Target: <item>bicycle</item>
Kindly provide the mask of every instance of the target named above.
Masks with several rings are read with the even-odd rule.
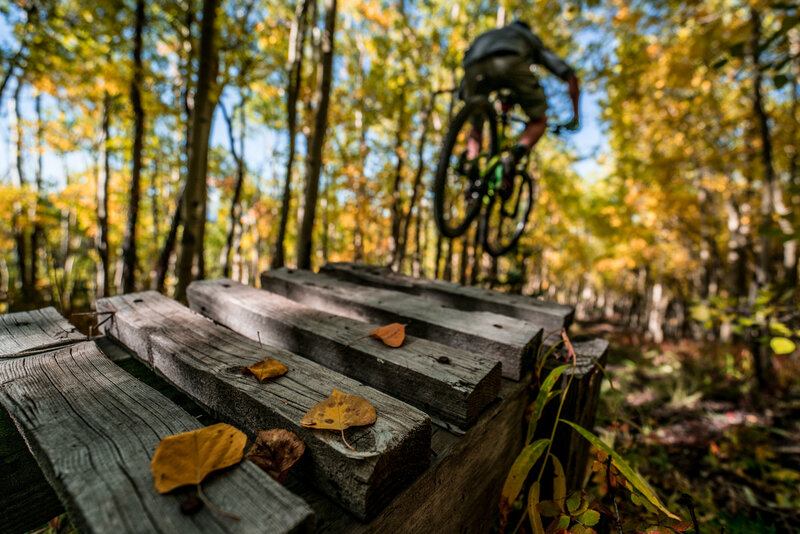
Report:
[[[503,178],[502,154],[511,150],[515,136],[508,134],[512,123],[526,124],[527,120],[510,113],[515,103],[510,90],[502,90],[487,96],[479,96],[472,99],[456,114],[447,133],[438,163],[434,186],[434,217],[441,234],[453,239],[464,234],[483,208],[483,215],[478,228],[478,238],[487,252],[495,257],[505,254],[515,246],[525,230],[535,199],[535,184],[528,171],[528,154],[521,159],[514,170],[514,186],[509,197],[503,201],[499,194]],[[473,125],[480,125],[482,144],[478,157],[467,162],[466,142]],[[551,132],[558,134],[564,129],[575,130],[578,124],[574,116],[570,122],[550,127]],[[478,178],[470,180],[470,166],[478,166]]]

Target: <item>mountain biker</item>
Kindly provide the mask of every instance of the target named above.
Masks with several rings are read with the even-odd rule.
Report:
[[[506,201],[513,190],[513,170],[517,164],[539,140],[545,131],[547,120],[546,114],[547,104],[544,91],[533,71],[533,64],[542,65],[568,84],[574,115],[573,121],[566,128],[577,129],[578,106],[580,93],[579,82],[574,71],[558,56],[546,47],[526,22],[518,20],[504,27],[487,31],[476,38],[465,54],[463,62],[465,73],[460,90],[460,96],[465,101],[476,95],[487,95],[492,91],[504,88],[512,90],[516,101],[526,113],[529,120],[514,149],[503,161],[503,181],[498,194]],[[478,157],[481,145],[482,129],[474,122],[467,143],[467,160],[471,161]],[[477,166],[473,165],[469,172],[470,181],[477,180]]]

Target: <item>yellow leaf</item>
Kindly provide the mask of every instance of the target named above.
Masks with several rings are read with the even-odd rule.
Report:
[[[357,396],[342,393],[335,389],[330,397],[311,408],[301,420],[301,425],[317,429],[336,430],[340,431],[345,444],[352,449],[344,438],[344,430],[351,427],[373,424],[377,418],[375,408],[366,400]]]
[[[176,488],[187,485],[199,485],[207,475],[215,471],[235,464],[241,461],[247,439],[246,435],[234,427],[224,423],[220,423],[201,429],[170,436],[161,440],[151,461],[150,469],[154,479],[155,489],[160,493],[166,493]]]
[[[566,479],[564,470],[560,462],[556,456],[550,455],[553,462],[554,473],[553,484],[553,499],[559,506],[562,511],[564,511],[564,505],[566,498]]]
[[[534,534],[544,534],[545,532],[537,505],[539,501],[540,487],[540,483],[536,480],[532,485],[529,491],[528,500],[528,507],[529,517],[533,533]]]
[[[265,379],[280,376],[286,373],[288,369],[285,365],[278,361],[273,359],[266,359],[253,365],[242,369],[242,374],[251,374],[257,377],[260,382],[263,382]]]
[[[405,324],[393,323],[388,325],[378,328],[370,332],[370,336],[378,339],[388,346],[395,348],[400,347],[404,341],[405,333]]]

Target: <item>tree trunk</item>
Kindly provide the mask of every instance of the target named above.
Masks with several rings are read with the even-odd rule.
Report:
[[[309,147],[304,198],[304,206],[300,231],[298,235],[296,251],[298,269],[311,269],[311,255],[313,240],[313,230],[319,186],[319,180],[322,163],[322,150],[325,138],[332,77],[332,68],[334,49],[334,40],[337,0],[326,0],[326,12],[325,29],[321,44],[322,50],[321,67],[317,92],[314,131]]]
[[[233,249],[234,237],[240,225],[241,213],[242,212],[240,198],[245,176],[244,157],[244,133],[245,129],[244,108],[244,97],[240,105],[241,119],[240,143],[238,153],[235,142],[233,121],[235,117],[230,117],[223,104],[219,106],[227,125],[229,139],[232,155],[236,164],[236,178],[229,217],[228,229],[225,244],[222,251],[223,269],[223,277],[230,277],[231,269],[231,252]]]
[[[443,279],[447,281],[453,281],[453,271],[452,267],[453,261],[453,239],[447,238],[447,251],[445,255],[445,260],[443,274]]]
[[[436,247],[435,261],[434,266],[433,278],[438,280],[440,272],[440,265],[442,249],[442,236],[440,232],[437,232]]]
[[[166,276],[177,238],[178,230],[181,224],[181,217],[182,207],[185,190],[185,184],[178,195],[175,208],[168,233],[163,246],[159,254],[156,267],[156,277],[154,290],[158,291],[163,293],[165,285]]]
[[[458,280],[461,285],[467,285],[468,280],[467,275],[467,269],[469,258],[469,237],[471,232],[469,231],[463,235],[460,241],[461,243],[461,252],[459,260],[459,276]]]
[[[110,119],[110,95],[105,91],[103,101],[102,132],[102,163],[99,170],[96,195],[98,227],[95,244],[101,265],[97,272],[97,286],[98,298],[110,296],[110,289],[109,278],[110,274],[108,234],[109,230],[108,219],[108,196],[110,172],[110,139],[109,135]]]
[[[20,279],[23,298],[28,302],[34,297],[34,289],[28,259],[28,246],[26,232],[26,222],[23,216],[24,211],[22,205],[16,201],[14,205],[13,222],[18,260],[19,279]],[[17,78],[17,84],[14,95],[16,146],[16,165],[20,189],[29,184],[25,176],[23,154],[23,136],[22,119],[20,105],[20,94],[23,83],[21,78]]]
[[[182,302],[186,302],[186,289],[191,281],[203,272],[201,259],[203,254],[207,190],[206,178],[209,140],[212,119],[219,92],[216,81],[218,72],[218,53],[216,47],[216,21],[218,0],[204,0],[201,30],[198,81],[192,114],[188,168],[182,205],[184,226],[181,242],[181,251],[177,269],[178,279],[175,298]]]
[[[397,159],[391,195],[391,232],[389,244],[389,265],[395,270],[399,269],[400,263],[399,241],[400,237],[401,211],[402,211],[400,189],[402,181],[403,168],[403,164],[405,160],[405,152],[403,146],[405,130],[406,115],[405,110],[407,94],[406,86],[404,85],[399,88],[399,93],[397,97],[399,103],[398,118],[395,142],[395,152]]]
[[[31,235],[30,260],[30,282],[32,287],[36,288],[39,271],[39,261],[42,256],[41,252],[43,231],[41,221],[43,190],[43,154],[44,150],[43,141],[43,128],[41,112],[41,95],[37,93],[34,102],[37,119],[36,146],[37,158],[37,162],[35,178],[36,192],[36,202],[33,208],[32,218],[33,226]]]
[[[774,198],[775,176],[772,158],[772,147],[767,115],[762,103],[762,76],[760,58],[760,40],[761,26],[760,13],[752,6],[750,11],[752,28],[750,51],[753,70],[753,110],[757,121],[761,143],[760,157],[763,168],[763,181],[760,212],[761,217],[760,240],[760,250],[757,274],[757,281],[759,289],[767,288],[772,283],[774,276],[771,254],[770,231],[775,203]],[[752,347],[757,380],[761,390],[773,387],[771,354],[761,342],[754,341]],[[763,329],[758,338],[768,333]]]
[[[303,52],[306,33],[308,11],[311,0],[301,0],[296,9],[290,32],[290,46],[288,58],[289,83],[287,93],[287,124],[289,139],[289,148],[286,165],[280,219],[271,266],[273,268],[283,267],[285,263],[285,239],[289,213],[291,208],[291,188],[293,164],[296,150],[297,122],[297,104],[301,81]]]
[[[435,103],[435,99],[438,93],[434,92],[420,119],[422,126],[422,130],[417,147],[417,155],[418,163],[412,188],[412,194],[406,214],[402,223],[402,237],[399,243],[398,264],[402,265],[407,249],[407,243],[408,231],[411,220],[412,213],[417,201],[425,165],[423,153],[426,145],[427,136],[429,128],[429,118]]]
[[[143,140],[144,134],[144,111],[142,106],[140,86],[143,74],[142,61],[143,35],[145,20],[145,9],[144,0],[137,0],[133,53],[133,74],[130,87],[130,97],[134,115],[134,134],[132,152],[132,170],[128,204],[128,217],[123,239],[122,250],[122,293],[134,292],[135,288],[135,282],[137,263],[136,236],[140,196]]]
[[[760,14],[755,8],[751,8],[751,18],[752,30],[750,48],[750,53],[753,69],[753,110],[757,121],[761,145],[760,155],[763,168],[763,183],[761,199],[761,220],[760,243],[759,268],[757,274],[757,279],[760,287],[765,287],[773,281],[773,267],[771,263],[770,238],[767,229],[772,227],[772,217],[774,206],[774,199],[773,194],[775,178],[772,157],[772,150],[768,119],[762,100],[762,77],[760,59],[760,37],[761,27]]]
[[[789,168],[789,177],[791,190],[796,191],[800,190],[800,144],[798,111],[800,107],[800,28],[796,27],[789,32],[790,46],[790,53],[793,58],[791,70],[792,74],[791,139],[793,143],[793,152],[790,157]],[[785,241],[784,248],[784,265],[786,272],[786,288],[796,289],[798,284],[798,247],[797,238]]]

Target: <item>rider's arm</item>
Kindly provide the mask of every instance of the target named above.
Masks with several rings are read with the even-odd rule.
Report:
[[[577,120],[579,116],[579,100],[580,94],[579,81],[576,75],[574,73],[567,79],[569,93],[573,108],[573,118]]]

